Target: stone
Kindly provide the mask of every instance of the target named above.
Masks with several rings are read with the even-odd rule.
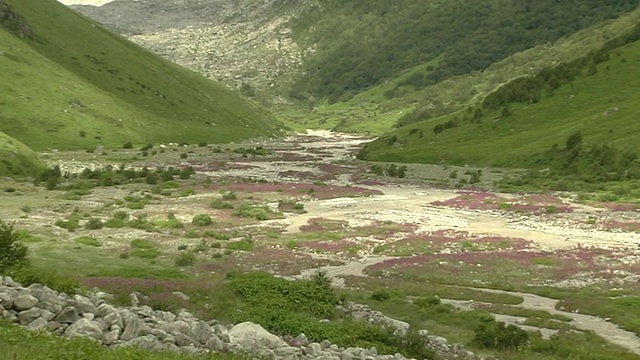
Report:
[[[157,351],[165,349],[165,345],[152,335],[147,333],[147,335],[135,338],[128,342],[123,345],[137,347],[146,350]]]
[[[206,343],[211,337],[215,336],[215,333],[208,324],[200,320],[193,329],[193,333],[195,337],[196,340],[201,344],[206,344]]]
[[[192,338],[184,334],[180,333],[176,334],[175,335],[175,342],[179,347],[183,347],[195,344],[197,342]]]
[[[87,298],[79,295],[75,295],[73,298],[74,302],[75,302],[74,306],[79,314],[81,315],[89,313],[90,314],[94,314],[94,315],[98,313],[97,309],[93,303]]]
[[[95,317],[96,316],[92,313],[84,313],[83,312],[82,317],[87,319],[91,321],[93,321]]]
[[[308,344],[309,346],[309,341],[305,334],[302,333],[293,339],[293,346],[300,347],[306,347]]]
[[[110,314],[117,313],[117,309],[114,307],[110,305],[105,303],[100,305],[96,308],[97,310],[97,315],[101,317],[105,317]]]
[[[172,295],[185,302],[190,300],[190,297],[181,292],[177,291],[173,292],[172,291]]]
[[[17,312],[16,312],[12,310],[4,310],[2,313],[2,318],[10,322],[16,322],[18,321]]]
[[[271,349],[275,349],[288,346],[285,341],[275,335],[272,334],[267,331],[260,325],[249,322],[244,322],[234,326],[229,332],[229,335],[231,343],[238,343],[246,339],[251,339],[263,346]]]
[[[164,311],[155,311],[154,313],[154,317],[159,321],[169,322],[173,322],[176,320],[176,316],[173,313]]]
[[[139,306],[140,302],[140,301],[138,297],[135,293],[131,293],[129,296],[130,298],[131,306],[135,307]]]
[[[115,344],[118,340],[120,335],[120,330],[116,329],[108,332],[104,335],[102,343],[107,346]]]
[[[224,350],[225,348],[225,344],[221,339],[214,335],[212,337],[208,339],[204,346],[205,346],[205,348],[215,352],[219,352]]]
[[[38,331],[47,328],[48,322],[44,318],[40,317],[39,317],[27,325],[27,328],[33,331]]]
[[[96,324],[85,318],[81,318],[66,329],[65,336],[69,337],[80,336],[84,336],[92,338],[98,340],[100,340],[102,336],[102,331],[100,327]]]
[[[18,311],[28,310],[28,309],[32,308],[38,303],[38,299],[31,295],[27,294],[23,294],[18,296],[13,299],[13,308]]]
[[[145,336],[150,334],[150,329],[145,323],[129,310],[124,309],[120,311],[120,312],[124,325],[124,330],[121,336],[121,340],[125,341],[129,341],[139,337]]]
[[[320,344],[314,342],[308,345],[305,350],[306,353],[315,357],[316,357],[322,353],[322,348]]]
[[[9,309],[13,307],[14,299],[17,295],[15,291],[12,289],[7,289],[11,291],[1,292],[0,293],[0,305],[4,307],[5,309]]]
[[[164,340],[166,338],[167,334],[166,332],[160,329],[154,328],[153,327],[150,331],[150,333],[160,340]]]
[[[274,350],[275,355],[276,353],[277,359],[292,359],[290,360],[298,359],[302,358],[302,351],[300,348],[287,346],[288,347],[283,347],[275,349]]]
[[[60,322],[56,321],[49,321],[46,326],[46,330],[50,332],[55,332],[62,327],[62,324]]]
[[[328,349],[331,345],[331,342],[325,339],[326,340],[321,341],[320,344],[321,347],[324,351],[324,349]]]
[[[55,316],[55,321],[57,321],[61,323],[66,323],[71,324],[77,321],[81,318],[78,314],[75,308],[71,306],[66,306],[60,313],[56,318]]]
[[[18,320],[18,322],[22,325],[26,325],[30,323],[40,316],[42,310],[38,308],[32,308],[28,310],[21,311],[17,314]]]
[[[171,332],[170,330],[169,332],[175,335],[179,333],[184,334],[188,334],[191,332],[191,328],[189,324],[188,323],[184,321],[178,320],[179,321],[175,321],[170,324],[171,328]]]
[[[153,309],[151,307],[147,306],[141,306],[137,311],[138,314],[142,316],[150,318],[151,317],[153,317],[154,313]]]
[[[107,313],[103,318],[103,320],[107,323],[110,328],[114,326],[118,326],[119,328],[123,328],[124,326],[122,319],[122,318],[118,312]]]
[[[61,312],[63,308],[61,302],[40,301],[36,306],[37,307],[48,311],[52,313],[57,314]]]

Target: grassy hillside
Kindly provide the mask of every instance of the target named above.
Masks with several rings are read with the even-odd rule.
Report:
[[[534,2],[517,2],[505,0],[489,1],[470,1],[458,0],[446,1],[400,0],[352,1],[322,0],[298,17],[293,24],[295,39],[306,48],[312,47],[314,51],[305,59],[304,70],[293,90],[294,97],[303,98],[309,95],[319,98],[328,98],[330,103],[346,100],[373,86],[381,84],[400,75],[404,71],[420,65],[427,65],[406,79],[407,83],[419,87],[429,86],[456,75],[465,74],[486,68],[496,61],[539,44],[543,44],[608,19],[615,18],[639,5],[637,0],[585,0],[578,2],[560,2],[552,0],[542,0]]]
[[[0,133],[0,176],[34,175],[44,169],[44,163],[40,161],[36,153],[23,144],[1,132]]]
[[[614,148],[617,156],[626,151],[635,153],[640,130],[636,115],[640,109],[637,99],[637,89],[640,85],[640,41],[635,41],[623,46],[603,52],[595,57],[588,57],[581,61],[547,70],[552,73],[559,74],[565,71],[571,73],[560,79],[554,87],[550,87],[542,80],[542,88],[533,90],[521,99],[510,98],[508,102],[493,104],[490,100],[461,111],[403,127],[368,145],[361,153],[361,157],[370,160],[427,163],[442,163],[486,165],[513,167],[539,167],[558,166],[557,155],[571,148],[569,138],[579,132],[581,146],[586,149],[604,145]],[[521,91],[539,78],[530,77],[534,80],[516,80],[510,85],[503,85],[512,92]]]
[[[512,79],[522,76],[532,75],[554,64],[570,62],[587,55],[592,51],[600,48],[615,35],[630,32],[640,19],[640,8],[612,20],[606,21],[579,31],[551,43],[536,46],[494,63],[483,71],[475,71],[465,75],[458,75],[429,86],[417,87],[410,81],[431,66],[436,64],[438,59],[406,70],[396,77],[382,84],[370,88],[346,101],[330,104],[326,101],[316,100],[302,101],[293,106],[275,106],[274,108],[283,118],[306,127],[319,127],[349,132],[365,132],[379,135],[391,131],[395,127],[438,117],[465,108],[478,102],[489,92]]]
[[[94,148],[98,145],[119,146],[128,141],[136,143],[179,142],[226,142],[259,136],[272,136],[277,134],[277,123],[273,117],[260,108],[249,104],[224,87],[190,71],[170,63],[108,31],[90,20],[78,15],[54,0],[0,0],[1,24],[0,33],[0,130],[35,149],[58,148]]]

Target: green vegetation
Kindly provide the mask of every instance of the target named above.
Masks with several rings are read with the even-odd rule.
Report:
[[[8,269],[15,266],[19,266],[23,264],[27,261],[27,253],[28,251],[26,246],[19,242],[20,238],[19,234],[15,229],[13,223],[8,223],[1,219],[0,220],[0,275]]]
[[[278,134],[277,123],[274,118],[262,109],[243,101],[236,94],[213,81],[173,64],[106,30],[102,26],[79,15],[56,1],[24,0],[4,0],[0,3],[5,14],[2,19],[14,19],[12,23],[0,24],[0,84],[3,90],[0,96],[0,130],[34,149],[43,150],[49,148],[94,150],[97,146],[122,147],[123,142],[138,144],[169,142],[227,142],[259,136],[273,136]],[[26,168],[34,167],[33,162],[19,165]],[[13,166],[12,171],[17,171],[20,167]]]
[[[75,242],[88,246],[96,247],[100,247],[102,246],[102,242],[95,238],[87,236],[82,236],[75,239]]]
[[[108,349],[88,338],[80,337],[69,339],[56,335],[33,332],[21,327],[4,322],[0,322],[0,346],[3,350],[3,359],[24,360],[61,360],[70,358],[104,360],[134,359],[143,360],[153,360],[157,359],[174,360],[236,360],[247,359],[243,356],[227,353],[212,353],[206,356],[195,357],[191,355],[186,355],[171,351],[157,352],[128,347],[128,348]]]
[[[44,170],[44,163],[39,159],[38,155],[26,146],[17,140],[8,136],[0,131],[0,176],[22,177],[29,176],[35,176]]]
[[[632,81],[640,78],[637,68],[628,59],[636,58],[640,52],[640,42],[635,41],[640,34],[637,27],[606,43],[601,49],[572,62],[543,70],[533,77],[517,79],[499,88],[476,107],[403,127],[366,146],[358,156],[367,160],[404,162],[464,164],[535,169],[527,175],[530,179],[510,181],[503,185],[514,185],[531,183],[560,190],[576,189],[574,184],[553,184],[559,180],[568,177],[569,183],[597,183],[635,179],[640,176],[635,147],[640,128],[633,117],[638,106],[632,91],[623,90],[633,87]],[[459,125],[434,132],[434,127],[454,120]]]
[[[515,53],[542,43],[552,42],[558,38],[607,19],[614,18],[636,7],[637,1],[618,1],[604,3],[596,0],[582,1],[578,7],[573,3],[564,3],[547,0],[534,3],[516,3],[504,0],[492,2],[467,2],[460,0],[437,3],[419,0],[383,1],[352,1],[324,0],[297,18],[293,25],[295,38],[304,47],[313,45],[315,50],[305,61],[303,75],[298,80],[289,95],[295,99],[321,98],[328,97],[330,103],[347,99],[368,88],[399,76],[406,70],[422,64],[422,70],[414,72],[396,87],[389,90],[386,96],[393,97],[409,88],[419,88],[434,84],[452,76],[484,69],[493,63]]]

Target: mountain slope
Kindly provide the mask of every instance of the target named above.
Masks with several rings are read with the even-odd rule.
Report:
[[[111,33],[92,21],[77,14],[53,0],[1,0],[0,5],[4,30],[0,29],[0,102],[0,130],[35,149],[56,148],[93,148],[97,145],[118,146],[126,142],[228,142],[252,137],[277,135],[279,125],[272,116],[257,106],[248,104],[228,89],[199,75],[160,58],[150,52]]]
[[[640,85],[640,40],[640,27],[636,26],[634,30],[611,43],[615,44],[630,42],[621,46],[609,47],[578,60],[541,71],[540,75],[516,79],[498,89],[475,107],[429,120],[405,126],[388,134],[364,148],[359,157],[370,160],[427,163],[446,163],[539,168],[556,165],[554,154],[571,148],[569,139],[579,133],[581,143],[586,150],[606,146],[619,155],[625,152],[635,153],[640,132],[640,125],[636,118],[640,105],[637,101],[637,90]],[[505,92],[514,96],[504,96]]]
[[[322,0],[293,21],[294,37],[303,48],[312,47],[315,51],[305,59],[302,73],[294,88],[300,92],[307,92],[316,97],[327,97],[330,102],[343,101],[366,89],[396,77],[404,71],[418,65],[431,62],[429,67],[417,73],[411,81],[416,87],[428,86],[453,76],[487,68],[492,63],[536,45],[554,40],[607,19],[614,18],[635,8],[639,2],[634,0],[585,0],[578,2],[561,2],[553,0],[541,0],[533,2],[504,0],[468,2],[463,0],[437,1],[409,0],[388,1],[384,0],[358,1]]]
[[[25,145],[1,132],[0,133],[0,176],[26,176],[24,175],[34,176],[44,169],[44,164],[39,158],[37,154]]]

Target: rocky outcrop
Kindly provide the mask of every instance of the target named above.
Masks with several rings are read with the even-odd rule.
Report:
[[[25,288],[8,277],[0,278],[0,313],[2,318],[34,330],[44,330],[68,337],[82,336],[95,340],[108,347],[134,346],[151,350],[171,350],[189,354],[216,352],[250,353],[266,359],[334,359],[405,360],[404,356],[397,354],[381,355],[376,349],[344,348],[325,340],[319,343],[309,341],[304,334],[286,340],[269,332],[257,324],[246,322],[235,325],[224,325],[214,320],[206,322],[183,310],[177,313],[158,311],[134,301],[135,306],[119,308],[105,302],[106,294],[98,292],[89,297],[77,295],[72,297],[63,293],[58,293],[40,284],[35,284]],[[346,309],[366,321],[393,326],[400,331],[408,332],[408,324],[382,316],[373,310],[354,304],[349,304]],[[440,354],[459,359],[476,359],[475,355],[466,351],[459,345],[449,345],[445,339],[429,335],[423,332],[430,345]]]
[[[89,6],[72,6],[75,10],[99,22],[139,44],[172,61],[232,87],[240,89],[243,94],[251,96],[256,89],[270,89],[283,81],[288,81],[301,64],[303,57],[308,50],[302,49],[293,40],[289,22],[300,10],[309,6],[309,1],[300,1],[281,7],[278,1],[269,0],[263,1],[241,0],[232,1],[210,0],[194,0],[178,2],[163,0],[144,0],[134,1],[120,0],[99,7]]]

